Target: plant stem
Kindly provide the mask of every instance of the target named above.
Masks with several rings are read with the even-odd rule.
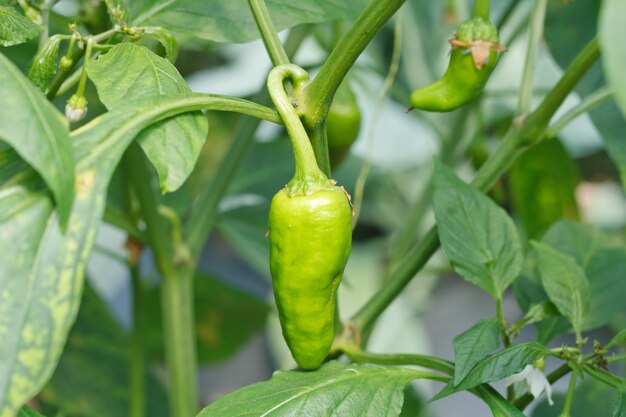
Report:
[[[388,365],[412,365],[419,366],[439,371],[449,375],[454,375],[454,363],[447,360],[425,355],[413,354],[379,354],[366,352],[355,346],[342,346],[341,349],[352,361],[359,363],[368,363]]]
[[[75,51],[71,56],[72,62],[72,66],[64,71],[59,71],[55,76],[48,87],[48,92],[45,96],[50,100],[54,99],[57,95],[58,90],[81,58],[85,53],[85,49]],[[96,44],[109,39],[120,32],[116,27],[105,32],[93,36],[94,44]]]
[[[165,356],[169,379],[168,392],[171,417],[184,417],[195,416],[198,406],[196,372],[197,367],[195,345],[192,285],[193,271],[177,268],[173,261],[174,249],[171,245],[170,232],[167,223],[158,211],[159,202],[157,198],[157,191],[152,187],[151,173],[138,144],[131,144],[124,157],[134,191],[139,201],[141,215],[146,225],[147,236],[154,255],[156,265],[162,277],[161,288],[161,306],[163,318],[163,329]]]
[[[511,345],[511,341],[507,332],[506,328],[507,324],[503,311],[503,307],[502,298],[498,298],[495,300],[496,302],[497,318],[501,328],[500,330],[503,343],[505,347],[509,347]]]
[[[193,260],[197,259],[207,237],[214,225],[218,214],[218,206],[238,168],[252,144],[256,130],[260,123],[260,119],[248,117],[244,119],[237,130],[233,141],[216,171],[220,174],[213,177],[211,183],[202,188],[190,210],[187,222],[185,223],[183,237],[189,248]],[[289,57],[294,55],[300,45],[310,31],[310,26],[302,25],[291,30],[285,44],[285,49]],[[257,103],[269,103],[269,98],[264,88],[253,97],[253,101]]]
[[[312,129],[306,129],[306,131],[312,146],[316,160],[320,170],[329,178],[331,177],[331,170],[329,154],[327,135],[325,123],[321,123]]]
[[[510,128],[500,146],[479,170],[472,182],[472,186],[483,192],[489,189],[508,168],[520,154],[542,139],[549,120],[575,86],[580,79],[599,58],[599,49],[598,42],[595,38],[587,44],[570,65],[554,88],[548,93],[539,107],[525,120],[519,122]],[[439,247],[439,243],[436,226],[433,226],[422,240],[409,251],[401,265],[390,273],[383,286],[355,315],[352,320],[362,333],[367,331],[373,324],[376,319],[397,296],[422,268]]]
[[[540,43],[543,33],[544,23],[547,4],[547,0],[536,0],[534,10],[531,17],[529,38],[527,51],[520,91],[517,112],[518,115],[525,115],[530,109],[532,99],[534,84],[536,66],[540,47]]]
[[[472,12],[472,18],[481,18],[487,21],[491,20],[490,19],[490,0],[474,0],[474,6]]]
[[[131,279],[133,298],[133,326],[131,334],[130,365],[130,406],[129,417],[145,417],[145,385],[144,380],[145,368],[143,339],[144,341],[143,310],[143,289],[139,273],[139,269],[137,264],[134,262],[130,264]]]
[[[626,361],[626,354],[621,354],[623,355],[614,355],[610,356],[606,359],[608,363],[614,363],[619,362]]]
[[[307,178],[312,179],[318,178],[323,175],[318,166],[312,146],[310,142],[306,131],[292,103],[285,90],[284,81],[290,79],[293,83],[296,91],[300,85],[308,82],[308,73],[300,67],[292,64],[276,66],[270,72],[267,81],[267,87],[271,97],[285,125],[292,144],[295,160],[295,174],[294,178],[303,179]]]
[[[568,389],[566,396],[564,405],[559,417],[570,417],[570,411],[577,379],[577,373],[572,373],[569,384]]]
[[[326,117],[336,90],[358,57],[363,52],[374,36],[399,8],[403,5],[406,0],[372,0],[339,42],[324,63],[315,79],[304,90],[304,122],[307,127],[313,128],[322,122]]]
[[[613,93],[611,89],[607,87],[604,87],[587,96],[576,106],[571,109],[547,129],[545,135],[546,139],[551,139],[556,137],[562,130],[562,129],[579,116],[605,103],[611,99]]]
[[[76,95],[83,98],[86,85],[87,77],[87,67],[89,59],[90,59],[94,43],[94,38],[90,35],[87,40],[85,56],[77,90]]]
[[[274,66],[282,65],[290,63],[288,56],[284,49],[273,24],[268,10],[264,0],[248,0],[249,5],[262,38],[264,44],[273,65]]]

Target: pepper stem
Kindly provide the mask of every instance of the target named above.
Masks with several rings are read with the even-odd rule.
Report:
[[[489,21],[490,15],[490,0],[475,0],[472,13],[472,18],[481,18],[485,20],[485,21]]]
[[[278,65],[270,71],[267,81],[268,90],[272,100],[286,127],[293,149],[295,161],[295,175],[288,187],[295,188],[298,183],[306,184],[311,183],[327,183],[328,179],[317,165],[314,152],[306,131],[291,100],[287,95],[284,85],[285,79],[290,79],[293,83],[295,91],[304,83],[309,81],[308,72],[296,65],[292,64]],[[310,192],[309,187],[305,186],[303,192]]]

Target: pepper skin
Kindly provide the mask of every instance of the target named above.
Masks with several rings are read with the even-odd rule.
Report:
[[[268,91],[284,123],[293,147],[295,164],[295,175],[287,185],[275,195],[271,202],[269,216],[270,264],[275,299],[284,337],[294,358],[303,370],[316,370],[328,355],[335,335],[335,297],[351,248],[351,221],[352,211],[348,195],[342,187],[338,187],[318,167],[310,141],[291,100],[284,91],[284,80],[290,79],[296,92],[308,83],[309,77],[305,70],[293,64],[278,65],[271,70],[267,81]]]
[[[343,188],[335,187],[329,190],[322,190],[306,195],[289,195],[286,189],[279,191],[272,200],[269,217],[270,255],[270,268],[273,281],[273,287],[283,334],[293,356],[302,369],[313,370],[319,367],[329,352],[334,338],[335,297],[351,248],[351,208]]]
[[[480,94],[496,64],[498,52],[507,49],[498,44],[499,40],[497,30],[491,23],[481,18],[473,18],[462,23],[454,37],[449,40],[452,46],[452,50],[448,67],[443,77],[435,82],[412,93],[410,99],[413,108],[422,110],[438,112],[446,112],[451,111],[465,104]]]

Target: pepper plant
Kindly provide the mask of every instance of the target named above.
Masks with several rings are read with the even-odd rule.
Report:
[[[626,3],[622,0],[562,2],[555,0],[449,0],[438,2],[411,0],[210,0],[0,0],[0,416],[350,416],[437,415],[437,401],[455,402],[462,390],[473,394],[494,417],[603,415],[617,417],[626,415],[626,253],[624,245],[624,185],[626,181],[626,47]],[[462,321],[466,313],[432,289],[433,276],[466,289],[469,297],[487,296],[490,312],[446,341],[451,353],[377,348],[395,306],[404,305],[411,313],[392,321],[415,346],[414,316],[433,306],[456,311],[456,321],[437,324],[444,329]],[[197,381],[200,365],[228,360],[260,329],[267,328],[277,372],[264,380],[216,397]],[[201,70],[228,67],[228,46],[255,40],[266,53],[256,69],[267,82],[245,97],[193,92],[184,77]],[[390,110],[412,142],[425,141],[405,126],[416,126],[438,145],[435,157],[411,159],[405,168],[378,164],[373,142],[382,138],[389,154],[414,157],[409,148],[397,147],[391,133],[375,134]],[[273,294],[253,294],[237,286],[237,274],[209,268],[213,237],[272,283]],[[125,324],[102,276],[119,267],[129,283],[122,295],[131,300]],[[586,196],[601,182],[613,189],[612,215],[619,217],[610,227],[587,213],[607,205]],[[593,144],[594,155],[570,154],[572,125],[581,121],[603,141]],[[123,248],[106,248],[97,234],[102,229],[123,237]],[[416,380],[428,381],[431,391],[413,387]],[[296,52],[315,51],[313,61]],[[549,67],[556,78],[542,77]],[[260,129],[262,121],[277,128]],[[372,95],[372,84],[383,86]]]

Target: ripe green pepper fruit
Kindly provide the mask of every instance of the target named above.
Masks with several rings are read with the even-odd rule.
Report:
[[[279,65],[270,72],[267,85],[272,99],[285,124],[293,146],[295,161],[295,175],[289,183],[272,198],[269,215],[270,265],[275,299],[278,309],[283,334],[294,359],[303,370],[314,370],[320,366],[330,350],[335,335],[335,297],[351,248],[351,219],[352,211],[347,193],[324,175],[317,165],[313,151],[305,130],[283,86],[283,80],[290,77],[295,89],[308,81],[308,74],[300,67],[293,65]]]
[[[448,68],[442,78],[427,86],[412,92],[410,99],[413,108],[422,110],[438,112],[446,112],[451,111],[465,104],[475,97],[480,94],[496,64],[498,52],[507,50],[499,42],[498,32],[495,26],[484,17],[475,17],[462,23],[453,37],[449,41],[452,47]]]
[[[327,116],[326,121],[327,136],[331,168],[337,167],[347,156],[351,146],[357,138],[360,130],[361,120],[361,113],[357,103],[356,97],[350,87],[347,79],[345,79],[337,90]]]

